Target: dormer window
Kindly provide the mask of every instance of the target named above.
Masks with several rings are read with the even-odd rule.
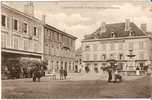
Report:
[[[90,46],[86,46],[85,49],[85,51],[90,51]]]
[[[136,31],[130,31],[129,34],[129,36],[134,36],[135,32]]]
[[[111,32],[111,37],[114,38],[115,37],[115,33],[113,32]]]

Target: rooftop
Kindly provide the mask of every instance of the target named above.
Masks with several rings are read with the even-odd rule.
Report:
[[[31,16],[25,13],[11,7],[6,5],[6,4],[1,3],[1,7],[6,8],[10,10],[23,16],[31,19],[36,21],[40,23],[41,23],[43,22],[39,19],[33,16]]]
[[[114,37],[128,37],[130,34],[131,31],[133,33],[132,36],[144,36],[147,34],[144,32],[139,28],[132,22],[130,22],[130,31],[125,31],[125,21],[124,23],[120,23],[108,24],[105,25],[106,30],[105,32],[101,32],[101,27],[99,27],[96,31],[91,34],[89,34],[85,36],[85,40],[88,39],[99,39],[106,38],[110,38],[112,37],[112,33],[114,33]]]
[[[62,31],[50,25],[46,24],[45,23],[45,27],[46,27],[53,30],[54,31],[58,32],[65,35],[74,39],[76,39],[78,38],[72,35]]]

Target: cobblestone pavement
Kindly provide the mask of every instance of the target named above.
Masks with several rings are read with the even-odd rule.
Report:
[[[127,78],[129,79],[120,83],[109,83],[104,80],[101,78],[101,74],[95,74],[91,73],[89,74],[85,74],[82,79],[81,75],[77,73],[75,73],[70,75],[69,76],[67,80],[49,80],[48,77],[43,77],[41,80],[41,82],[32,82],[32,79],[24,79],[6,80],[2,80],[2,98],[20,99],[22,98],[27,99],[31,98],[32,99],[36,99],[40,98],[47,99],[54,98],[58,99],[65,98],[63,99],[70,98],[118,98],[149,98],[150,96],[150,77],[138,77]],[[88,77],[87,78],[87,79],[84,78]],[[100,80],[98,79],[99,77],[100,79]],[[83,74],[85,73],[80,73]],[[96,77],[99,76],[98,78]]]

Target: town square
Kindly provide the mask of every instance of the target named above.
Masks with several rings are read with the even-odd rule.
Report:
[[[5,1],[1,2],[1,84],[1,93],[2,99],[83,99],[126,98],[151,98],[152,94],[152,2],[143,0],[123,1],[117,1],[111,0],[109,1],[42,1],[44,2],[36,1]]]

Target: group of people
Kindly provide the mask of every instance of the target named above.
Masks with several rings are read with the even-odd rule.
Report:
[[[36,82],[34,81],[38,80],[38,82],[40,82],[40,78],[43,76],[43,72],[40,66],[35,66],[37,67],[33,68],[32,77],[33,78],[33,82]]]
[[[107,70],[108,74],[108,82],[115,82],[113,83],[117,82],[121,82],[122,80],[122,76],[120,75],[118,70],[117,69],[113,70],[114,69],[109,69]]]
[[[63,69],[63,67],[61,67],[60,72],[60,80],[62,80],[66,79],[67,75],[67,70]]]

